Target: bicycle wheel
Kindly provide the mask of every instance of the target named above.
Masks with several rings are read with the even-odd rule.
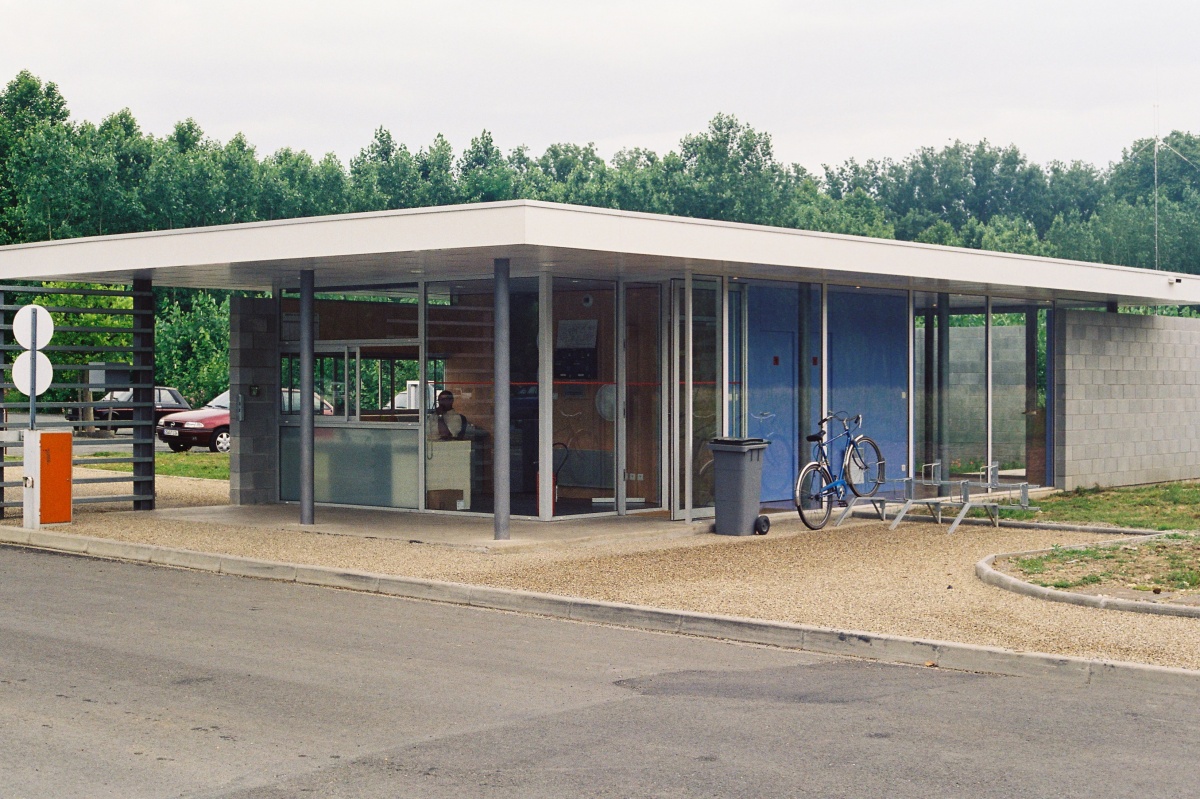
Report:
[[[846,451],[843,474],[853,493],[860,497],[868,497],[874,495],[882,483],[884,476],[884,460],[877,444],[867,436],[860,436],[851,442]]]
[[[820,530],[828,521],[832,512],[833,494],[827,488],[833,481],[825,467],[815,462],[811,462],[802,469],[796,484],[795,493],[795,503],[801,519],[806,526],[814,530]]]

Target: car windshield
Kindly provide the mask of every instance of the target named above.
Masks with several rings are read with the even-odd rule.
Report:
[[[132,399],[132,390],[127,389],[125,390],[118,390],[107,393],[101,398],[101,402],[130,402]]]
[[[204,406],[207,407],[225,409],[229,409],[230,405],[229,401],[230,395],[228,390],[227,390],[211,400]]]

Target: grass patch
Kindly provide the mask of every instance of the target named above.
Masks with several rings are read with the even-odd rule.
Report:
[[[1051,552],[1000,562],[996,566],[1038,585],[1065,590],[1087,586],[1111,586],[1158,594],[1167,591],[1179,593],[1194,593],[1200,591],[1200,535],[1173,534],[1140,542],[1072,548],[1053,547]]]
[[[155,454],[155,475],[193,477],[228,480],[230,476],[230,457],[228,453],[199,452],[160,453]],[[112,463],[110,464],[98,464],[86,467],[104,470],[122,472],[132,472],[132,463]],[[93,454],[96,458],[120,457],[126,453],[104,452]]]
[[[1019,511],[1005,514],[1005,518],[1046,522],[1075,523],[1100,523],[1126,527],[1160,530],[1200,530],[1200,482],[1177,482],[1157,485],[1106,489],[1095,488],[1070,491],[1039,498],[1036,502],[1041,512]]]

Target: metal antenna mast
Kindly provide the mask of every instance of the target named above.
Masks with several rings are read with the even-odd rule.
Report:
[[[1154,167],[1154,232],[1155,266],[1156,271],[1160,269],[1159,252],[1159,198],[1158,175],[1158,156],[1160,140],[1159,131],[1159,107],[1157,102],[1154,107],[1155,111]]]

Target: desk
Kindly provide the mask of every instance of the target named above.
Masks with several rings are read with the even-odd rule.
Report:
[[[471,478],[472,448],[473,442],[469,440],[431,440],[426,442],[426,492],[441,490],[462,490],[463,510],[470,510],[472,501]]]

